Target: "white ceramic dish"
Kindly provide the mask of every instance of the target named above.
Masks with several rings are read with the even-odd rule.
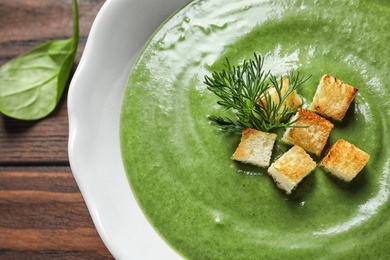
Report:
[[[121,159],[119,141],[119,118],[122,95],[133,63],[144,44],[157,27],[172,13],[189,0],[108,0],[99,12],[93,25],[81,60],[70,86],[68,97],[69,127],[69,157],[71,168],[99,234],[109,250],[116,259],[175,259],[180,258],[159,236],[148,223],[138,206],[133,196],[124,172]]]

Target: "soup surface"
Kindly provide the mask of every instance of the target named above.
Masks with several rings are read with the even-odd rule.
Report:
[[[215,0],[192,2],[166,21],[147,43],[132,71],[123,98],[120,133],[123,162],[131,187],[144,214],[169,245],[187,259],[245,259],[300,258],[317,259],[325,257],[334,259],[358,256],[367,259],[389,258],[390,222],[389,184],[390,62],[390,2],[386,0],[315,1],[289,0]],[[358,93],[341,124],[336,122],[327,146],[342,137],[370,154],[370,160],[362,172],[349,184],[331,176],[318,167],[300,183],[291,196],[278,189],[265,170],[234,162],[231,158],[241,136],[222,133],[208,122],[207,115],[222,115],[226,112],[216,104],[217,97],[205,88],[204,76],[222,68],[226,57],[234,65],[253,57],[254,51],[264,56],[266,69],[283,76],[290,70],[299,70],[300,74],[312,77],[297,91],[304,98],[305,106],[309,106],[322,74],[329,74],[357,88]],[[278,140],[284,132],[279,130],[272,161],[289,148]]]

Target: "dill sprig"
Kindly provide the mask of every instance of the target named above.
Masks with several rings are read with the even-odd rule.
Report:
[[[279,78],[263,70],[263,65],[264,61],[261,56],[254,53],[254,59],[244,60],[242,66],[232,66],[227,58],[225,66],[220,72],[213,71],[211,76],[205,76],[205,83],[208,89],[221,99],[216,103],[228,110],[232,110],[235,115],[234,119],[228,117],[216,116],[209,116],[210,122],[218,126],[221,130],[229,132],[240,132],[245,128],[253,128],[261,131],[268,132],[273,129],[280,128],[293,127],[294,121],[289,121],[290,117],[298,111],[296,107],[284,105],[285,101],[290,94],[306,81],[310,77],[301,77],[298,72],[291,72],[288,74],[289,86],[286,92],[283,94],[283,77]],[[272,100],[269,89],[274,87],[277,93],[277,98],[276,102]]]

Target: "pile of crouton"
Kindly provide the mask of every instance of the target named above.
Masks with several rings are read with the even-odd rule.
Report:
[[[329,136],[334,126],[329,120],[342,121],[349,107],[357,93],[357,89],[329,75],[324,75],[321,79],[309,109],[299,108],[297,113],[290,120],[298,120],[293,124],[300,127],[287,128],[280,141],[292,146],[289,150],[278,158],[269,166],[274,145],[277,135],[273,133],[268,133],[248,128],[243,130],[241,140],[232,158],[237,161],[265,168],[268,167],[268,173],[273,179],[279,188],[290,194],[297,186],[317,165],[310,155],[320,156],[327,142]],[[370,158],[368,154],[347,141],[340,139],[331,146],[319,163],[326,171],[349,183],[364,168]],[[287,100],[293,100],[296,107],[302,106],[302,99],[294,90]],[[283,85],[289,84],[287,78],[283,80]]]

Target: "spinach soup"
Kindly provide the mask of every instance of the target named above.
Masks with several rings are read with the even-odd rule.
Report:
[[[339,259],[356,258],[377,259],[390,257],[388,242],[390,238],[389,159],[390,73],[390,2],[386,0],[313,1],[295,0],[221,0],[205,1],[195,0],[176,13],[160,27],[145,46],[130,75],[123,99],[120,131],[122,159],[131,188],[146,217],[164,240],[182,256],[188,259],[320,259],[324,258]],[[208,91],[204,82],[204,76],[222,68],[227,57],[233,65],[252,57],[254,52],[264,56],[264,67],[281,76],[294,69],[311,76],[297,91],[306,104],[310,104],[322,75],[329,74],[357,88],[358,93],[342,122],[336,123],[326,146],[343,137],[372,156],[367,165],[352,182],[348,183],[336,179],[317,166],[289,196],[278,188],[264,169],[234,162],[231,157],[239,142],[241,136],[222,133],[209,123],[207,115],[223,113],[222,108],[216,105],[217,97]],[[278,135],[272,157],[272,162],[290,147],[280,142],[281,131]]]

